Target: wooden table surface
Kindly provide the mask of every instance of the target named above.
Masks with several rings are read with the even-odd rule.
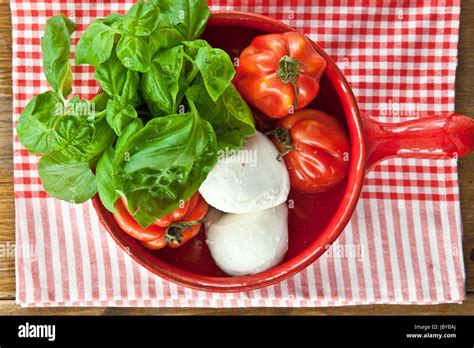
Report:
[[[330,308],[300,308],[296,309],[276,308],[232,309],[198,309],[154,308],[32,308],[24,309],[15,304],[15,270],[14,259],[0,255],[0,315],[96,315],[103,314],[126,315],[198,315],[202,314],[209,315],[215,314],[228,315],[348,315],[380,314],[385,315],[474,315],[474,154],[459,161],[459,171],[461,207],[464,230],[463,242],[466,268],[466,276],[467,300],[461,305],[456,304],[421,306],[379,305]],[[8,0],[0,0],[0,246],[15,242],[14,229],[15,222],[13,193],[12,134],[11,118],[12,114],[11,63],[11,18]],[[462,0],[458,69],[456,80],[456,112],[474,117],[474,39],[474,0]]]

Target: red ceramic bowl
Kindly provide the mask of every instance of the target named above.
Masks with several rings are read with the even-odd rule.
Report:
[[[116,242],[140,264],[155,274],[178,284],[202,290],[224,292],[251,290],[277,283],[297,273],[318,259],[338,237],[348,222],[357,203],[367,169],[382,159],[395,156],[436,158],[464,156],[471,152],[474,147],[474,120],[460,115],[440,115],[397,124],[384,124],[376,122],[362,115],[349,85],[335,62],[315,43],[314,48],[327,60],[327,68],[321,82],[321,91],[311,106],[335,116],[345,124],[351,140],[350,169],[346,180],[328,193],[308,195],[291,193],[289,199],[294,200],[294,208],[289,211],[289,250],[283,263],[265,272],[248,276],[228,277],[216,266],[206,245],[204,231],[182,247],[177,249],[167,248],[151,252],[119,228],[110,212],[105,209],[97,195],[93,202],[101,221]],[[210,19],[203,37],[214,46],[226,50],[232,58],[237,57],[256,35],[291,31],[295,30],[280,22],[263,16],[237,12],[214,12]]]

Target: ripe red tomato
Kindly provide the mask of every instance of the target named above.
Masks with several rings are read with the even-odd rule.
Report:
[[[126,204],[123,199],[119,199],[115,204],[115,209],[117,213],[113,215],[115,219],[120,228],[126,232],[131,236],[141,241],[148,241],[157,239],[165,234],[165,229],[156,225],[152,225],[147,228],[142,227],[135,221],[130,213]]]
[[[349,155],[350,147],[348,137],[342,124],[335,118],[317,110],[305,109],[276,122],[278,127],[268,133],[280,151],[288,170],[290,177],[291,188],[301,193],[315,193],[328,191],[342,181],[347,174],[349,165]]]
[[[147,228],[141,227],[134,219],[128,208],[124,199],[121,199],[116,202],[115,207],[117,212],[114,217],[119,226],[130,235],[140,241],[143,245],[149,249],[155,250],[160,249],[166,246],[173,248],[179,247],[197,235],[201,226],[201,222],[208,210],[208,205],[197,191],[190,199],[172,212],[163,217]]]
[[[303,34],[296,32],[288,32],[281,34],[271,34],[255,37],[249,46],[243,50],[239,58],[239,62],[234,80],[235,85],[245,100],[268,116],[274,118],[281,118],[308,105],[317,95],[319,91],[319,81],[326,66],[326,61],[317,52],[309,40]]]

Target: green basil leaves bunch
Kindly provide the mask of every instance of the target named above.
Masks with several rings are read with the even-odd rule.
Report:
[[[43,62],[45,75],[52,89],[34,97],[27,105],[23,111],[17,125],[17,133],[20,140],[30,153],[43,155],[39,162],[39,172],[44,188],[53,196],[70,202],[82,203],[97,193],[97,184],[92,170],[103,153],[117,138],[100,111],[104,108],[107,96],[100,94],[92,101],[82,100],[77,96],[67,100],[72,91],[72,75],[69,63],[70,47],[70,36],[75,29],[75,24],[63,15],[59,15],[49,19],[46,24],[44,36],[41,43],[43,54]]]
[[[96,19],[86,31],[78,42],[75,59],[77,64],[88,64],[96,67],[108,59],[115,45],[118,58],[127,69],[144,73],[150,69],[152,59],[159,50],[172,47],[183,41],[198,38],[204,30],[209,16],[209,10],[205,1],[197,0],[157,0],[145,2],[140,0],[124,15],[112,14],[103,19]]]
[[[228,54],[199,38],[205,28],[210,13],[205,0],[138,0],[126,14],[113,14],[94,20],[79,40],[75,52],[75,63],[95,66],[94,76],[103,91],[91,101],[70,98],[72,79],[69,57],[70,51],[69,39],[75,25],[62,14],[48,20],[42,44],[45,73],[52,90],[35,97],[26,107],[19,121],[17,130],[20,140],[31,153],[42,154],[39,170],[45,189],[55,197],[80,203],[98,193],[105,207],[113,213],[116,200],[123,196],[138,223],[145,227],[173,210],[195,193],[217,161],[218,151],[241,148],[244,137],[254,134],[255,128],[251,111],[232,84],[235,70]],[[68,112],[58,112],[57,104],[61,106]]]

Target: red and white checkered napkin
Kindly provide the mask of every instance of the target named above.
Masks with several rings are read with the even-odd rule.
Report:
[[[37,171],[38,157],[28,154],[14,135],[14,150],[17,256],[17,302],[24,306],[172,306],[180,307],[325,306],[379,303],[426,304],[461,301],[465,298],[463,261],[461,241],[462,233],[456,165],[455,160],[389,160],[378,166],[369,175],[355,214],[344,232],[329,252],[301,273],[277,285],[246,293],[224,294],[200,292],[177,286],[153,275],[135,263],[117,247],[101,225],[91,204],[71,205],[49,197],[42,188]],[[214,0],[209,3],[213,10],[238,10],[263,14],[281,20],[307,34],[322,46],[337,61],[352,85],[362,110],[385,121],[398,121],[410,114],[426,115],[454,111],[454,89],[460,5],[459,0],[427,1],[365,1],[363,7],[350,1],[279,0],[239,1]],[[48,88],[41,67],[40,39],[47,18],[62,11],[78,23],[74,41],[94,18],[129,8],[133,0],[42,0],[13,0],[11,4],[13,29],[13,64],[14,126],[28,99]],[[75,94],[92,95],[97,89],[90,67],[74,67]]]

